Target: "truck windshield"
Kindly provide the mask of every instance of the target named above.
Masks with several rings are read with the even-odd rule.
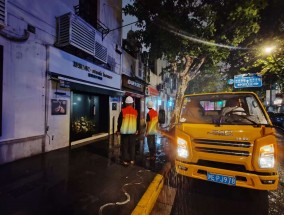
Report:
[[[207,124],[217,124],[240,125],[268,125],[269,123],[263,111],[264,111],[258,101],[253,94],[207,94],[201,95],[186,96],[183,101],[180,116],[180,122],[184,123]]]

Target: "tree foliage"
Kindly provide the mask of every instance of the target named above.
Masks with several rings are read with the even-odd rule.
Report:
[[[257,0],[251,1],[241,0],[237,1],[233,0],[144,0],[133,0],[133,5],[127,5],[124,9],[125,14],[136,16],[138,20],[137,24],[141,29],[136,35],[138,40],[147,47],[149,47],[153,57],[160,57],[165,56],[170,60],[182,59],[186,54],[194,57],[207,56],[207,62],[217,63],[226,58],[230,51],[230,49],[195,41],[195,38],[209,42],[231,46],[237,46],[248,37],[259,30],[258,20],[260,19],[259,14],[259,10],[265,7],[265,0]]]
[[[196,77],[192,80],[189,81],[187,91],[186,89],[185,94],[202,93],[206,93],[204,92],[211,93],[209,92],[227,91],[231,91],[231,85],[228,85],[227,82],[226,76],[224,75],[225,71],[222,71],[220,67],[214,67],[212,66],[208,68],[204,68],[207,66],[203,66],[202,73],[201,73]]]
[[[149,49],[151,57],[156,58],[163,57],[173,64],[172,72],[178,73],[180,80],[179,88],[176,99],[176,107],[180,107],[181,98],[187,87],[189,82],[199,75],[202,76],[202,72],[215,67],[218,63],[226,60],[232,50],[238,50],[237,46],[250,36],[258,32],[259,28],[260,10],[264,8],[266,4],[266,0],[253,0],[249,1],[245,0],[156,0],[133,0],[131,4],[127,5],[124,9],[125,14],[137,17],[138,22],[137,25],[142,29],[136,32],[136,38]]]
[[[271,82],[273,86],[277,81],[283,91],[284,75],[284,49],[283,51],[284,43],[284,16],[283,11],[284,5],[284,1],[274,0],[270,0],[268,5],[261,11],[260,16],[261,18],[259,23],[260,27],[258,33],[245,39],[241,44],[243,46],[251,47],[250,48],[241,52],[242,51],[231,52],[228,61],[231,65],[230,76],[233,76],[238,71],[245,73],[249,72],[252,73],[258,73],[262,74],[264,87],[258,90],[260,91],[271,88]],[[265,53],[264,49],[267,47],[275,47],[270,53]]]

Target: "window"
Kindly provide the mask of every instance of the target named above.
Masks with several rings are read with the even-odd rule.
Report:
[[[97,13],[98,5],[97,7],[98,1],[96,0],[79,0],[79,5],[75,7],[75,11],[78,16],[79,16],[91,25],[96,28],[97,28]]]
[[[242,94],[209,94],[190,96],[186,96],[183,101],[183,104],[180,115],[180,122],[187,123],[212,124],[233,125],[267,125],[268,123],[262,108],[260,104],[257,100],[252,94]]]

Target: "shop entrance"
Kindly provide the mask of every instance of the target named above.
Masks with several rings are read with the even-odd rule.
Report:
[[[94,135],[99,133],[108,131],[108,117],[109,115],[107,107],[108,107],[108,97],[101,95],[95,95],[79,92],[73,92],[72,97],[71,119],[70,126],[70,142],[90,137]]]

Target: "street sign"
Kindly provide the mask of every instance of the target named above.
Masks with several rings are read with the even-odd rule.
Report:
[[[255,74],[256,73],[252,74],[248,74],[236,75],[234,77],[234,88],[240,88],[257,87],[261,87],[262,85],[262,79],[261,75]]]

